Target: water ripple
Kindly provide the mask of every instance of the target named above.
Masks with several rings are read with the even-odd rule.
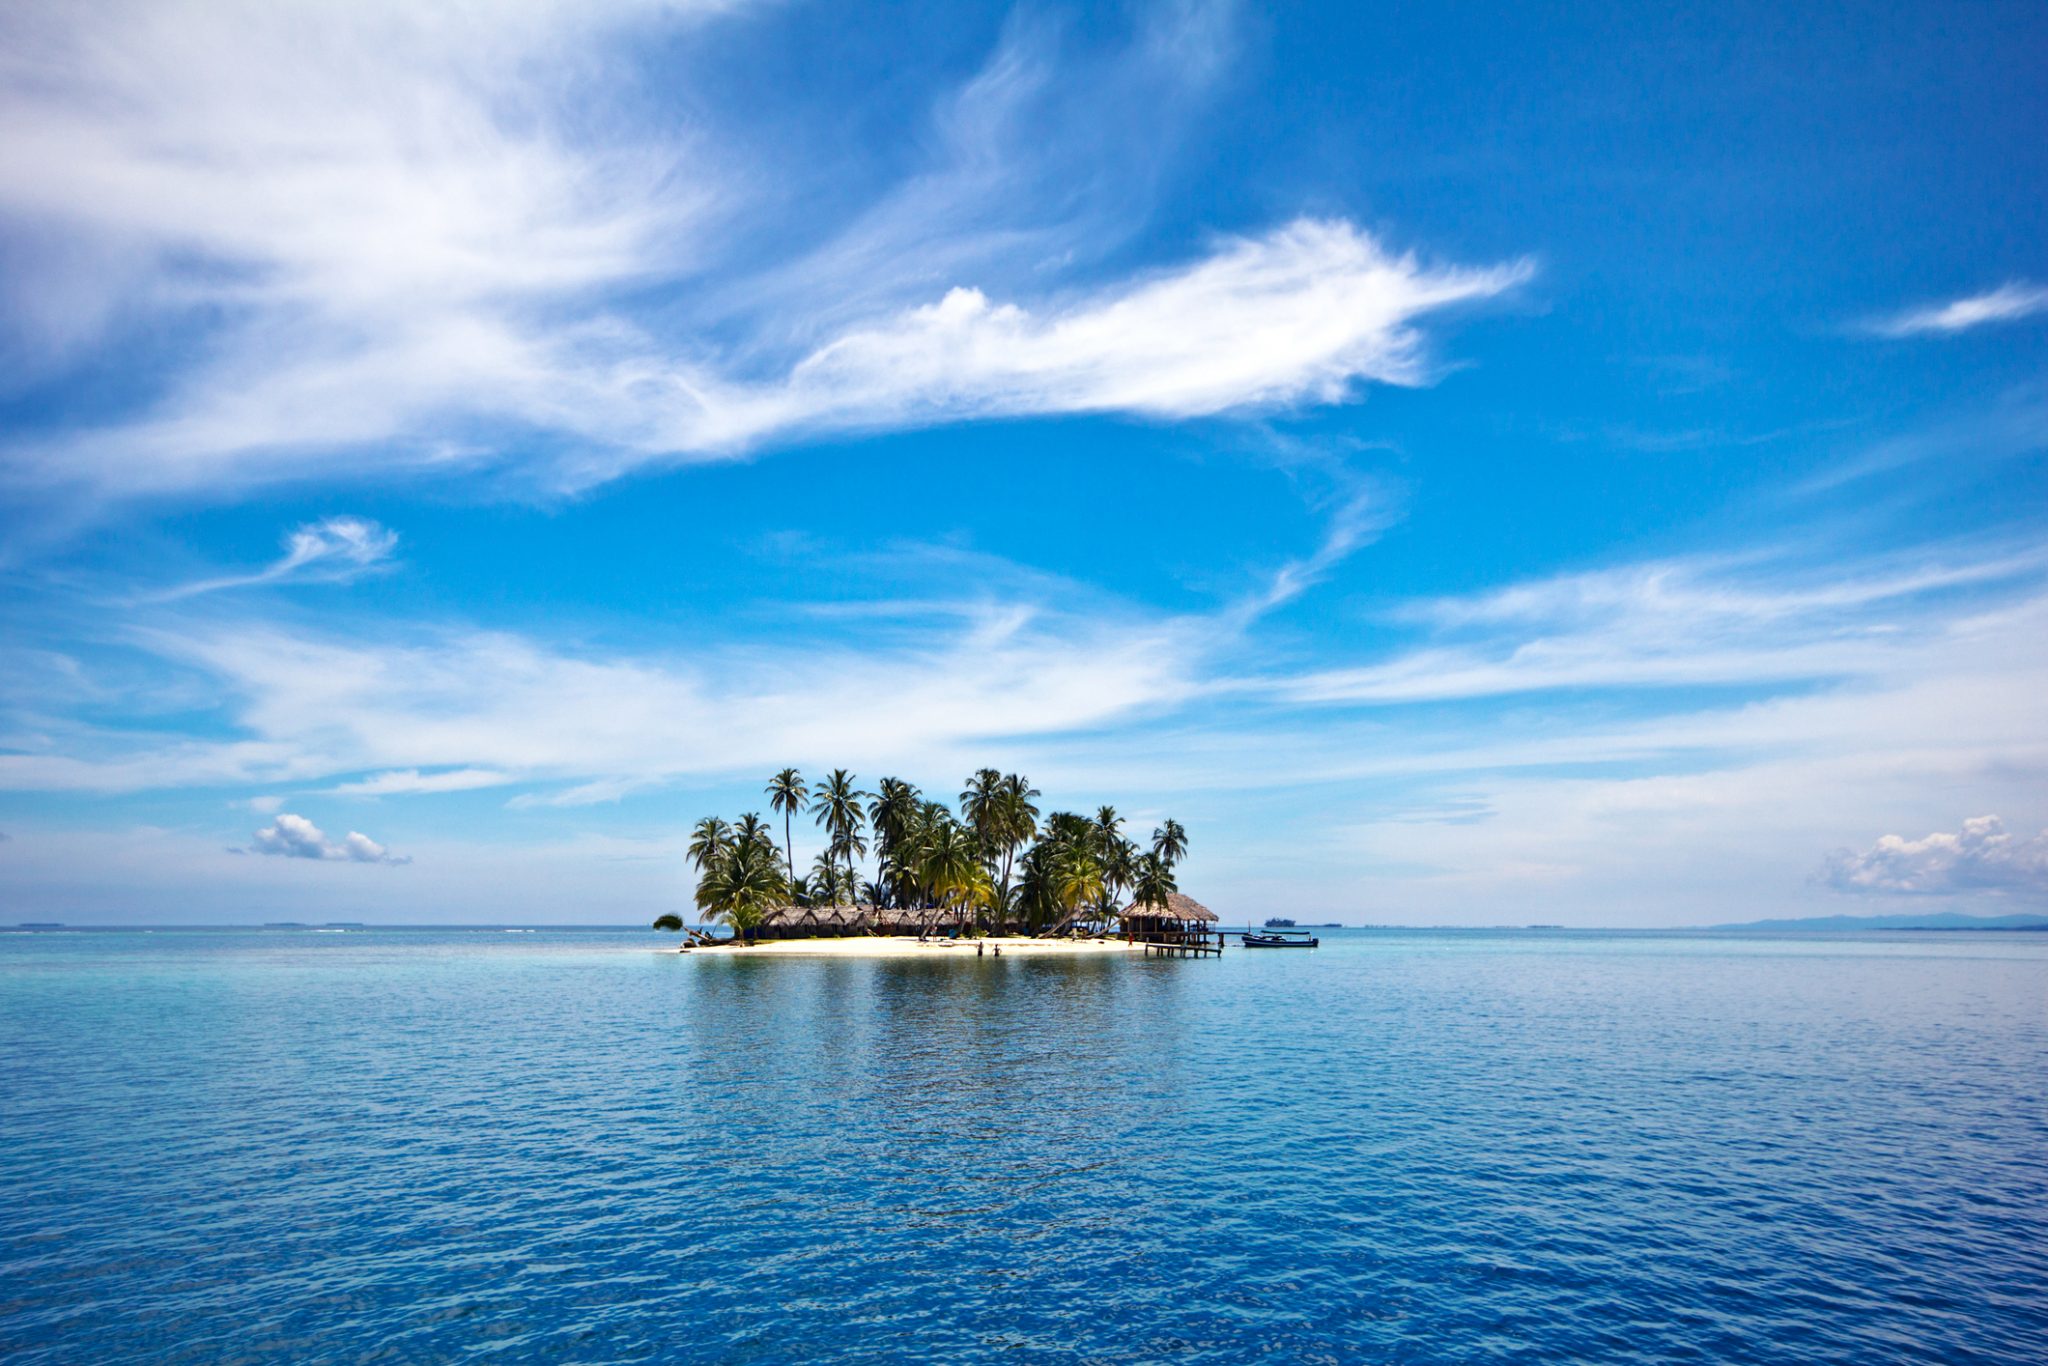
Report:
[[[2012,1363],[2048,1360],[2048,942],[1992,935],[1802,942],[1609,935],[1332,935],[1315,955],[1232,954],[1219,962],[769,962],[652,955],[640,935],[375,932],[320,938],[282,934],[8,936],[0,951],[0,1346],[10,1362],[957,1361],[999,1354],[1019,1362],[1801,1362],[1819,1359]]]

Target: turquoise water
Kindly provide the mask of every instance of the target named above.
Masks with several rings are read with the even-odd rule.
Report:
[[[654,953],[646,932],[243,931],[0,935],[0,1353],[11,1362],[445,1361],[1593,1362],[2044,1361],[2048,1346],[2048,936],[1923,934],[1801,940],[1595,933],[1341,932],[1313,954],[1233,951],[1220,961],[752,961]]]

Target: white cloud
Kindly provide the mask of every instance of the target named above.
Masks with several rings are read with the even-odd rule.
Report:
[[[1201,261],[1136,285],[1121,286],[1044,310],[991,301],[975,288],[954,288],[939,302],[840,337],[799,362],[783,386],[733,397],[730,439],[743,439],[749,428],[913,422],[972,416],[1090,412],[1186,417],[1293,403],[1342,401],[1359,381],[1417,385],[1425,376],[1414,319],[1444,306],[1496,295],[1528,277],[1527,264],[1472,271],[1427,269],[1411,257],[1390,256],[1365,233],[1342,221],[1300,220],[1259,238],[1230,241]]]
[[[1935,832],[1915,841],[1887,834],[1866,850],[1837,849],[1828,859],[1821,878],[1830,886],[1845,892],[1911,895],[1948,895],[1987,891],[2048,900],[2048,829],[2030,838],[2011,835],[1996,814],[1965,819],[1959,833]]]
[[[281,912],[297,919],[502,924],[509,919],[558,923],[571,916],[606,924],[645,926],[655,913],[687,902],[686,884],[678,877],[686,834],[667,831],[654,835],[580,833],[571,836],[417,842],[400,887],[376,877],[378,901],[365,902],[366,882],[359,878],[310,876],[306,862],[282,857],[223,858],[220,839],[200,830],[116,825],[87,830],[44,827],[22,831],[0,866],[8,894],[54,918],[89,923],[249,923],[278,918]],[[171,887],[205,890],[185,899],[166,896]]]
[[[1780,552],[1626,565],[1410,604],[1370,621],[1318,613],[1316,657],[1358,651],[1353,670],[1284,671],[1298,640],[1265,610],[1351,552],[1378,515],[1369,499],[1340,506],[1317,548],[1205,616],[1161,616],[1019,571],[934,559],[928,578],[972,581],[1003,599],[889,601],[851,622],[795,608],[763,644],[677,639],[658,649],[601,652],[532,636],[381,622],[308,628],[208,615],[167,621],[143,638],[159,675],[185,672],[220,702],[225,738],[95,730],[119,694],[53,681],[39,712],[1,742],[0,787],[109,792],[198,786],[337,787],[359,795],[504,783],[510,799],[496,838],[577,825],[564,808],[625,800],[605,821],[672,820],[676,801],[631,802],[648,791],[712,793],[790,762],[903,774],[940,790],[983,762],[1030,773],[1058,801],[1168,810],[1202,833],[1201,885],[1248,910],[1286,905],[1382,920],[1702,923],[1812,908],[1833,893],[1809,881],[1814,855],[1858,831],[1933,827],[1958,799],[2034,824],[2048,779],[2048,594],[2041,558],[2003,545],[1957,545],[1822,565]],[[1269,856],[1273,829],[1295,830],[1284,869]]]
[[[290,579],[335,583],[349,581],[381,565],[397,547],[398,535],[373,521],[344,515],[295,528],[284,540],[285,554],[264,568],[248,574],[224,576],[187,583],[154,595],[150,601],[175,601],[225,589],[264,585]]]
[[[27,752],[0,753],[0,788],[117,792],[192,785],[299,784],[377,770],[336,790],[348,795],[445,790],[514,782],[571,785],[526,803],[584,804],[678,779],[751,770],[765,754],[815,753],[854,765],[960,765],[990,743],[1107,725],[1150,708],[1172,707],[1195,687],[1194,672],[1214,633],[1202,622],[1073,616],[1025,604],[953,603],[940,611],[865,633],[861,643],[705,647],[662,654],[587,656],[519,635],[455,630],[411,633],[408,640],[322,636],[268,627],[189,624],[140,637],[160,662],[196,670],[226,697],[242,738],[213,742],[104,730],[44,716]]]
[[[901,146],[847,147],[834,141],[835,163],[816,178],[779,163],[782,196],[759,226],[799,235],[798,247],[729,282],[711,281],[704,307],[709,318],[773,319],[772,330],[800,354],[851,328],[930,302],[952,285],[971,281],[990,294],[1005,295],[1102,262],[1149,221],[1158,182],[1171,166],[1183,131],[1229,76],[1237,5],[1226,0],[1188,0],[1133,9],[1130,41],[1103,49],[1077,48],[1057,16],[1023,7],[1011,10],[996,48],[973,76],[936,98],[928,123],[912,136],[927,152],[906,176],[891,167],[877,176],[887,187],[871,199],[859,198],[813,242],[820,185],[838,186],[848,154],[894,161]]]
[[[603,306],[585,295],[686,268],[690,225],[709,207],[686,129],[655,140],[620,131],[634,75],[599,58],[648,23],[680,24],[723,6],[640,0],[425,7],[375,0],[341,6],[190,2],[13,7],[0,22],[0,214],[24,230],[20,241],[62,240],[68,249],[9,270],[9,287],[58,293],[63,305],[36,313],[101,319],[103,334],[72,339],[82,349],[141,321],[194,332],[170,389],[141,424],[40,453],[44,461],[91,461],[88,477],[143,489],[204,483],[227,460],[262,449],[284,475],[323,448],[403,436],[415,460],[446,453],[446,436],[414,431],[414,423],[535,376],[558,330],[601,323]]]
[[[339,7],[185,4],[19,10],[0,24],[1,215],[22,242],[91,243],[9,272],[66,296],[56,315],[99,320],[101,345],[139,323],[195,335],[156,401],[100,430],[52,434],[8,453],[18,475],[109,495],[507,461],[551,489],[583,487],[643,465],[726,458],[806,434],[1037,414],[1110,413],[1172,419],[1346,401],[1365,383],[1417,384],[1429,378],[1418,322],[1433,311],[1510,290],[1530,267],[1437,268],[1391,251],[1348,221],[1305,219],[1228,240],[1177,266],[1122,279],[1090,278],[1096,258],[1142,217],[1144,166],[1160,154],[1139,130],[1194,102],[1223,65],[1229,6],[1183,5],[1140,23],[1138,37],[1112,57],[1063,68],[1047,27],[1017,23],[987,68],[939,107],[936,165],[876,194],[870,210],[821,243],[770,241],[753,215],[794,217],[744,165],[777,156],[707,115],[686,121],[641,86],[632,38],[683,27],[720,6],[629,3],[424,10],[379,2]]]
[[[271,824],[255,832],[249,848],[252,853],[290,858],[367,863],[402,864],[410,862],[410,858],[393,855],[382,845],[359,832],[351,831],[339,842],[329,840],[319,828],[306,818],[289,812],[278,814]]]
[[[1812,495],[1876,477],[1899,478],[1912,466],[1925,465],[1935,480],[1934,489],[1945,495],[1958,472],[2048,448],[2048,387],[2037,380],[2010,387],[1987,402],[1981,402],[1911,431],[1887,437],[1815,473],[1795,488],[1796,493]]]
[[[2010,282],[1986,293],[1909,310],[1871,325],[1871,330],[1879,335],[1896,338],[1930,334],[1952,334],[1993,323],[2014,321],[2048,311],[2048,287],[2024,282]]]
[[[1573,689],[1788,683],[1865,676],[1896,669],[1924,648],[1924,638],[1901,627],[1946,617],[1941,595],[2036,582],[2048,564],[2048,554],[2023,552],[1945,557],[1924,551],[1919,562],[1835,566],[1825,576],[1776,564],[1704,559],[1667,561],[1542,580],[1467,597],[1420,602],[1398,611],[1396,618],[1428,627],[1434,641],[1384,661],[1275,679],[1268,686],[1287,701],[1327,704],[1398,704]]]
[[[463,768],[426,774],[416,769],[394,770],[376,774],[366,779],[346,783],[327,789],[329,795],[374,797],[379,796],[441,793],[472,790],[502,785],[514,781],[509,775],[488,769]]]

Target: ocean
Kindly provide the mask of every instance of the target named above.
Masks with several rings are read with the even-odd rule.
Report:
[[[2048,934],[1911,933],[1814,937],[1558,931],[1330,931],[1315,953],[1231,951],[1221,959],[771,960],[659,954],[651,931],[374,929],[0,934],[0,1353],[9,1363],[227,1362],[1855,1362],[2038,1363],[2048,1359]]]

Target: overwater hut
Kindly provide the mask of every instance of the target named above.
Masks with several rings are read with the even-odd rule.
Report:
[[[1119,918],[1125,937],[1134,941],[1161,943],[1180,943],[1207,936],[1218,922],[1218,915],[1192,898],[1179,892],[1169,893],[1164,906],[1144,905],[1134,902],[1120,913]]]

